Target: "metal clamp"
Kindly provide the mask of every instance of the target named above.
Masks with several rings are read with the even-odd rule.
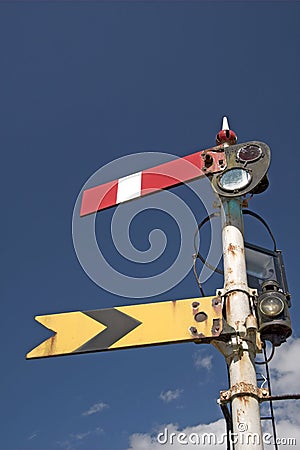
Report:
[[[260,402],[267,400],[270,397],[268,388],[258,388],[257,386],[244,382],[240,382],[231,387],[230,390],[220,391],[220,397],[218,401],[219,404],[223,404],[231,401],[233,398],[238,397],[249,396],[254,397]]]
[[[216,295],[220,296],[225,299],[230,294],[234,292],[240,292],[244,293],[249,297],[254,297],[258,295],[258,293],[256,289],[253,289],[249,287],[241,289],[241,288],[238,287],[227,290],[225,289],[217,289],[216,291]]]

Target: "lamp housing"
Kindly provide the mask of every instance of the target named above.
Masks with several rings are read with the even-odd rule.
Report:
[[[262,291],[257,300],[257,315],[259,327],[258,330],[263,341],[267,340],[272,342],[274,346],[280,346],[292,333],[288,302],[285,294],[280,289],[279,283],[275,280],[268,280],[263,282],[262,287]]]
[[[245,143],[233,145],[224,145],[224,149],[226,160],[226,169],[220,173],[213,175],[212,180],[213,189],[220,195],[226,197],[234,197],[246,195],[247,193],[257,194],[264,191],[268,186],[267,172],[270,164],[270,149],[267,144],[257,141],[250,141]]]

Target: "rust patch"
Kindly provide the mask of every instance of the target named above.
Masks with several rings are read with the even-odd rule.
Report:
[[[229,244],[228,249],[229,253],[231,253],[234,257],[236,254],[237,247],[235,245],[231,244]]]
[[[231,315],[231,306],[229,301],[228,300],[226,307],[226,317],[229,318],[227,317]]]
[[[205,336],[201,331],[199,334],[197,328],[192,326],[192,327],[189,328],[189,330],[193,337],[198,339],[205,338]]]
[[[199,310],[200,303],[196,301],[195,300],[192,304],[192,312],[194,316],[198,313],[198,308]]]
[[[238,409],[237,412],[237,422],[239,423],[243,423],[244,421],[244,419],[245,411],[241,409]]]
[[[236,284],[236,280],[229,280],[231,281],[227,281],[226,284],[225,288],[230,291],[231,289],[235,288]],[[234,293],[237,291],[235,290],[232,292]]]
[[[255,393],[256,387],[253,385],[249,383],[247,383],[242,381],[242,382],[237,383],[236,386],[241,392],[254,393]]]
[[[229,293],[227,296],[227,300],[226,298],[227,303],[226,304],[226,308],[227,316],[231,314],[231,305],[232,297],[234,293]]]
[[[52,354],[55,352],[56,340],[57,334],[56,334],[49,339],[50,341],[50,349],[49,353]]]
[[[220,297],[216,297],[212,299],[212,307],[216,309],[220,309],[222,302]]]
[[[247,407],[247,406],[250,402],[250,397],[248,396],[244,396],[240,397],[241,402]]]
[[[237,417],[238,423],[241,416],[245,414],[246,408],[251,401],[250,398],[255,398],[259,401],[263,401],[268,398],[269,394],[268,389],[261,389],[256,386],[249,383],[243,382],[239,382],[231,387],[229,390],[220,392],[220,398],[221,402],[226,403],[226,402],[239,399],[239,408],[237,411]]]
[[[211,332],[212,332],[212,335],[219,335],[220,333],[221,327],[220,323],[220,319],[213,319],[213,324]]]

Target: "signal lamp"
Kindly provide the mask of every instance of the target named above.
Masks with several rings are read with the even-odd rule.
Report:
[[[245,241],[245,254],[247,271],[248,285],[257,290],[260,295],[265,281],[274,280],[279,284],[281,292],[282,292],[287,300],[289,308],[291,304],[290,300],[291,296],[289,291],[283,258],[281,251],[276,249],[272,250],[255,245]]]
[[[262,150],[260,146],[253,144],[249,144],[251,145],[245,145],[244,147],[240,148],[238,152],[237,153],[237,159],[242,162],[253,162],[259,159],[262,155]]]
[[[221,188],[222,189],[230,192],[239,191],[245,188],[251,183],[252,177],[248,170],[241,168],[232,168],[222,173],[218,180],[218,183]]]
[[[283,292],[280,292],[280,286],[278,282],[274,280],[267,280],[262,285],[262,292],[259,296],[257,302],[257,311],[259,326],[259,330],[262,340],[268,340],[272,342],[274,346],[280,346],[291,335],[292,331],[287,299]]]
[[[283,311],[284,307],[284,302],[280,296],[275,293],[272,293],[272,295],[262,299],[259,304],[260,311],[265,315],[271,317],[277,316],[278,315]]]

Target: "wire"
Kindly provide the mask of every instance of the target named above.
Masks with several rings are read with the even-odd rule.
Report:
[[[198,234],[200,234],[201,229],[210,219],[215,217],[219,217],[221,215],[218,213],[212,213],[204,219],[202,221],[197,227],[197,229],[194,236],[194,247],[196,255],[196,258],[199,258],[203,264],[207,266],[212,271],[220,274],[224,274],[224,271],[215,267],[208,263],[200,253],[197,247],[196,242],[196,238]]]
[[[300,398],[300,394],[285,394],[283,395],[274,395],[276,396],[271,395],[267,398],[265,399],[260,400],[262,401],[275,401],[280,400],[278,401],[285,400],[299,400]]]
[[[259,365],[268,364],[272,359],[274,355],[275,351],[275,347],[273,343],[272,344],[272,348],[269,358],[266,358],[266,349],[264,345],[265,360],[263,361],[255,361],[255,364]]]
[[[211,270],[219,274],[224,275],[224,271],[223,270],[213,266],[205,260],[205,259],[201,254],[196,244],[196,239],[202,227],[210,220],[215,217],[219,217],[221,213],[212,213],[202,220],[201,224],[198,224],[197,229],[194,236],[194,246],[196,257],[194,260],[194,271],[198,285],[202,293],[202,287],[199,280],[198,275],[196,275],[196,258],[199,258],[203,264],[207,266]],[[265,220],[258,214],[252,211],[247,209],[243,209],[242,212],[243,214],[252,216],[258,220],[264,225],[268,232],[273,242],[274,246],[274,252],[277,252],[277,246],[275,238],[269,226]]]
[[[193,269],[196,280],[202,296],[205,297],[205,294],[201,283],[196,270],[196,262],[197,256],[195,255],[193,255],[194,260],[193,263]]]
[[[273,242],[274,246],[274,252],[278,251],[277,250],[277,246],[275,238],[269,226],[265,220],[260,216],[256,213],[252,211],[247,209],[244,209],[242,210],[243,214],[252,216],[258,220],[264,225],[268,232]]]

